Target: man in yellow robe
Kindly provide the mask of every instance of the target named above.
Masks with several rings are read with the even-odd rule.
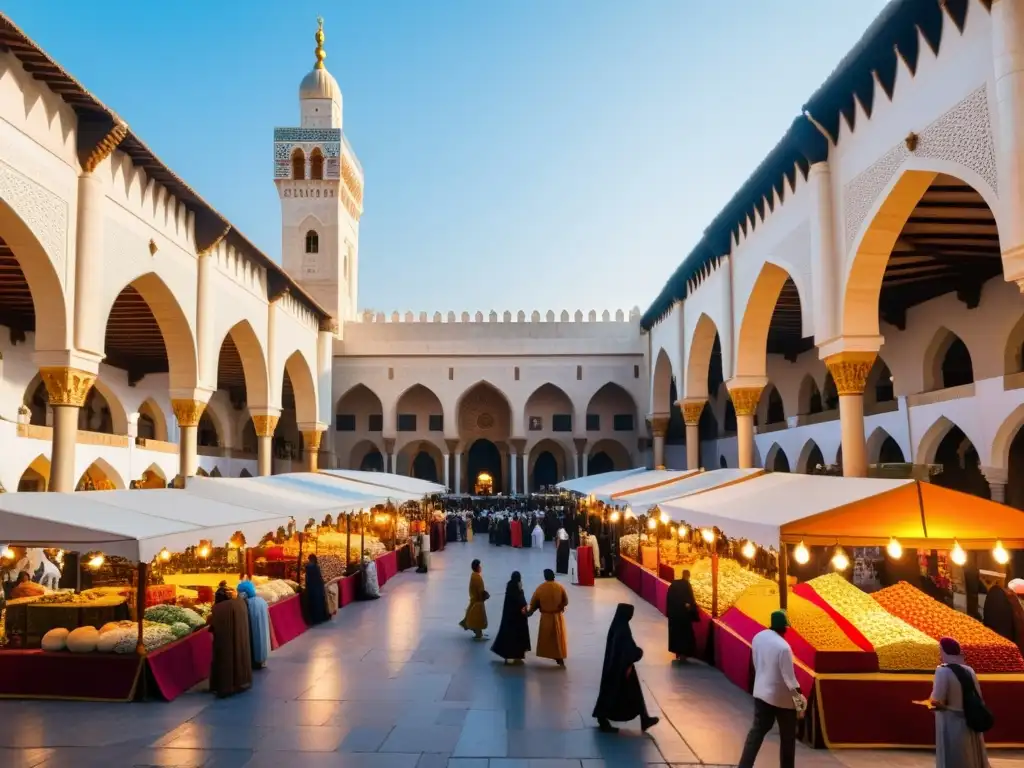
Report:
[[[465,630],[474,632],[474,639],[480,640],[484,639],[483,632],[488,626],[485,604],[486,600],[489,596],[485,589],[484,581],[482,575],[482,567],[479,559],[474,559],[471,564],[472,572],[469,584],[469,603],[464,618],[459,625]]]
[[[561,667],[565,667],[564,660],[567,656],[567,639],[564,612],[568,604],[567,594],[564,588],[555,581],[555,573],[549,569],[544,570],[545,582],[536,589],[531,600],[528,617],[539,610],[541,614],[536,651],[537,657],[553,659]]]

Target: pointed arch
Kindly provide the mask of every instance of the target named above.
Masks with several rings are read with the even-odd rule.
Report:
[[[773,383],[769,382],[766,386],[761,395],[761,401],[763,404],[764,414],[763,425],[786,424],[786,417],[784,404],[778,389]]]
[[[543,486],[552,485],[575,475],[571,463],[573,454],[562,442],[549,438],[543,438],[529,447],[529,464],[525,469],[530,482],[529,487],[536,490]]]
[[[601,385],[587,401],[585,416],[588,422],[585,426],[588,432],[595,431],[599,433],[619,432],[624,434],[637,431],[641,421],[638,417],[637,403],[632,394],[618,383],[610,381]],[[598,430],[592,430],[589,422],[596,416]],[[670,381],[670,396],[668,402],[672,402],[671,393],[674,388],[674,382]],[[672,415],[679,412],[678,406],[673,405]]]
[[[703,312],[698,319],[689,343],[686,367],[686,383],[684,398],[707,398],[709,394],[708,382],[711,365],[712,352],[719,334],[718,329],[712,318]]]
[[[425,433],[433,431],[443,431],[444,419],[444,412],[443,405],[439,397],[431,388],[419,383],[414,383],[401,393],[396,400],[394,408],[396,417],[395,422],[399,432],[406,432]],[[435,423],[434,426],[441,426],[440,430],[434,429],[431,425],[431,420],[435,417],[439,417],[440,425]]]
[[[350,451],[348,468],[357,470],[364,469],[368,467],[374,471],[384,471],[383,448],[375,440],[363,439],[357,442]]]
[[[80,478],[76,487],[77,491],[92,490],[125,490],[124,480],[115,468],[103,458],[96,458],[86,469]]]
[[[621,441],[613,439],[601,439],[589,448],[588,465],[588,474],[595,474],[596,470],[591,463],[600,455],[606,455],[611,466],[608,471],[629,469],[633,467],[633,459],[628,449]]]
[[[291,176],[293,180],[301,180],[305,179],[305,154],[300,147],[295,147],[291,154],[291,165],[292,171]]]
[[[126,410],[118,397],[101,375],[95,381],[89,394],[96,400],[103,398],[100,407],[105,404],[109,419],[109,424],[102,424],[98,429],[96,422],[92,419],[92,415],[87,412],[90,405],[90,400],[88,395],[85,404],[80,413],[79,428],[92,431],[117,435],[126,435],[128,431],[128,420]],[[92,426],[82,426],[88,423]],[[98,395],[93,395],[94,391]]]
[[[197,429],[197,447],[220,448],[225,447],[227,433],[224,429],[220,416],[215,409],[207,405],[202,414]]]
[[[674,376],[671,360],[664,348],[659,348],[652,375],[652,383],[651,413],[660,414],[668,413],[672,404],[670,396],[670,390]]]
[[[324,176],[324,156],[322,150],[318,147],[314,147],[310,154],[309,160],[310,170],[310,180],[323,180]]]
[[[767,471],[774,472],[791,472],[790,465],[787,455],[778,443],[773,443],[765,457],[764,467]]]
[[[246,468],[242,468],[239,475],[240,478],[251,478],[252,476],[251,472]]]
[[[799,393],[799,411],[800,415],[809,415],[823,412],[823,403],[821,394],[816,379],[811,373],[806,374],[801,382]]]
[[[131,484],[133,487],[139,489],[155,489],[166,488],[168,483],[166,475],[162,468],[157,463],[153,463],[143,471],[139,479]]]
[[[269,369],[266,353],[258,336],[248,320],[241,320],[231,327],[221,341],[218,363],[218,388],[231,391],[238,386],[239,372],[245,392],[244,401],[232,391],[232,399],[240,404],[249,403],[258,406],[263,406],[269,403]],[[236,370],[239,365],[242,371]]]
[[[916,463],[930,464],[935,463],[938,449],[940,445],[950,431],[956,429],[963,433],[965,439],[975,446],[980,445],[965,430],[944,415],[940,415],[928,428],[922,435],[918,443],[917,449],[914,454]]]
[[[1016,407],[1002,422],[996,432],[990,452],[990,461],[994,467],[1008,468],[1011,447],[1024,424],[1024,403]]]
[[[959,336],[944,326],[937,329],[926,349],[924,359],[924,391],[934,391],[973,383],[974,379],[973,362],[967,346]]]
[[[876,359],[866,381],[865,396],[865,410],[870,413],[883,410],[882,403],[894,403],[895,399],[893,374],[880,354]]]
[[[890,463],[905,463],[905,458],[902,449],[888,431],[879,425],[872,432],[866,442],[867,459],[869,464]]]
[[[300,423],[314,423],[318,421],[317,388],[312,370],[304,355],[297,349],[285,361],[283,377],[287,377],[290,382],[294,394],[296,421]]]
[[[153,439],[166,442],[168,438],[167,421],[163,411],[152,397],[148,397],[138,408],[139,419],[137,426],[139,437]]]
[[[502,389],[486,379],[481,379],[462,391],[456,401],[455,411],[459,436],[465,439],[471,436],[482,436],[504,441],[511,434],[512,412],[511,398]]]
[[[26,331],[34,331],[36,351],[67,349],[70,343],[68,307],[61,278],[52,256],[22,217],[25,211],[35,207],[29,198],[20,201],[16,196],[0,199],[0,262],[11,262],[10,279],[12,284],[24,280],[31,306],[18,307],[18,315]]]
[[[1008,336],[1004,349],[1004,376],[1024,372],[1024,314],[1022,314]]]
[[[335,411],[336,428],[339,432],[349,434],[371,432],[381,432],[383,425],[383,406],[380,397],[364,383],[358,383],[351,386],[336,402]]]
[[[824,466],[824,458],[820,448],[813,439],[809,439],[805,444],[801,450],[796,464],[797,472],[805,474],[812,474],[819,465]]]
[[[737,337],[735,375],[746,376],[766,377],[769,333],[780,296],[788,280],[793,284],[791,291],[795,291],[798,303],[803,305],[796,283],[786,269],[767,260],[762,266],[748,297]],[[803,331],[801,318],[801,337]]]
[[[51,470],[50,460],[44,455],[40,454],[28,465],[20,477],[17,491],[39,492],[46,491],[49,486]]]
[[[582,425],[573,424],[576,415],[573,402],[564,389],[547,381],[534,389],[527,398],[524,405],[524,414],[523,433],[540,432],[567,432],[571,434]],[[564,422],[568,415],[568,425]]]
[[[420,439],[410,441],[396,452],[396,466],[394,470],[396,473],[434,482],[443,482],[444,457],[441,449],[433,441]]]

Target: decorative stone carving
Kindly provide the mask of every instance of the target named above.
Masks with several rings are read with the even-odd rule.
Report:
[[[255,430],[258,437],[273,437],[277,427],[279,419],[279,415],[255,415],[252,417]]]
[[[669,421],[669,416],[652,416],[650,419],[652,434],[656,437],[666,437]]]
[[[910,156],[947,161],[975,171],[998,195],[998,182],[995,151],[986,86],[981,86],[919,133],[911,134],[848,183],[844,189],[843,196],[846,248],[850,248],[868,213],[901,166]]]
[[[458,452],[459,446],[459,439],[452,439],[448,438],[450,439],[445,439],[445,443],[447,450],[449,454],[454,454]]]
[[[740,387],[728,390],[737,416],[753,416],[756,412],[763,387]]]
[[[300,434],[302,434],[304,449],[307,452],[318,452],[320,447],[323,432],[316,430],[305,430]]]
[[[65,284],[65,265],[68,219],[68,202],[0,160],[0,199],[4,200],[31,230],[54,264],[61,283]]]
[[[477,426],[483,430],[488,430],[494,426],[494,417],[489,413],[481,413],[477,418]]]
[[[49,406],[72,406],[80,408],[85,404],[86,398],[96,379],[96,375],[76,368],[58,366],[40,368],[40,376],[46,388],[49,398]]]
[[[862,395],[865,390],[867,379],[876,359],[876,354],[872,352],[848,351],[829,356],[825,361],[826,365],[834,380],[837,392],[840,396],[849,395]]]
[[[207,404],[200,401],[192,399],[172,399],[171,403],[174,414],[180,427],[197,427]]]
[[[691,426],[698,425],[704,408],[707,401],[701,401],[699,402],[683,402],[681,406],[683,414],[684,424]]]

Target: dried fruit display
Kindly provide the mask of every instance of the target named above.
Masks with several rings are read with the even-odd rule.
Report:
[[[343,556],[333,555],[318,555],[318,562],[321,572],[322,577],[325,583],[344,575],[345,567],[345,561]]]
[[[718,598],[718,609],[720,614],[728,610],[747,589],[754,586],[773,586],[773,582],[744,567],[734,560],[719,557]],[[712,600],[711,558],[703,558],[692,564],[690,581],[698,604],[707,614],[711,612]]]
[[[807,582],[818,594],[865,636],[875,649],[881,670],[932,670],[939,664],[939,650],[937,641],[888,612],[876,601],[835,572],[811,580]]]
[[[857,652],[861,650],[820,607],[791,592],[788,597],[787,617],[794,631],[816,650],[825,651],[844,651]],[[778,590],[747,589],[734,604],[736,608],[765,627],[770,626],[770,616],[779,606]]]
[[[1024,660],[1015,644],[968,616],[933,599],[907,582],[902,582],[873,593],[872,598],[888,612],[936,640],[948,636],[957,640],[964,652],[966,663],[980,673],[1024,672]]]

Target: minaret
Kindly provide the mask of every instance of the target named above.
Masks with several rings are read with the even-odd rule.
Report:
[[[292,277],[339,321],[355,319],[357,311],[358,257],[358,231],[363,199],[363,172],[342,131],[342,95],[340,87],[325,65],[323,19],[318,19],[314,66],[299,85],[300,127],[274,129],[274,177],[281,201],[282,219],[282,264]]]

